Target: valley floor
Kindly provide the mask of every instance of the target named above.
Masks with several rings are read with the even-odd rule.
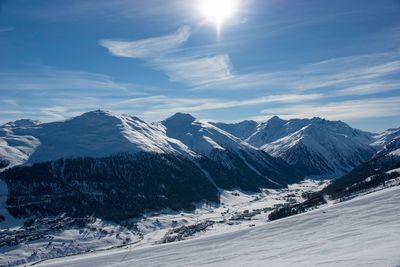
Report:
[[[266,189],[257,194],[238,191],[223,191],[221,197],[221,205],[206,203],[199,204],[194,212],[175,212],[170,210],[148,213],[139,219],[134,219],[119,225],[91,217],[87,218],[77,219],[61,216],[32,220],[28,223],[21,219],[17,220],[8,218],[0,224],[0,266],[14,266],[24,264],[30,264],[53,258],[124,247],[135,248],[152,246],[162,243],[167,243],[216,235],[223,233],[232,232],[265,224],[268,219],[268,214],[279,205],[302,202],[305,194],[321,190],[329,181],[306,180],[298,184],[292,184],[288,188],[278,190]],[[5,198],[1,207],[5,208]]]
[[[51,260],[44,262],[39,266],[394,266],[400,266],[400,187],[396,186],[349,200],[341,203],[325,206],[310,212],[249,228],[190,240],[141,248],[125,248]]]

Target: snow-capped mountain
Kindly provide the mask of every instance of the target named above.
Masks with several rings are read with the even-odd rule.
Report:
[[[284,120],[275,116],[265,123],[260,124],[256,132],[245,141],[262,149],[273,156],[282,158],[291,164],[299,167],[308,175],[329,175],[337,177],[349,171],[356,166],[370,158],[375,153],[375,149],[368,145],[374,140],[372,134],[355,129],[340,121],[330,121],[320,118]]]
[[[384,132],[374,136],[375,140],[374,141],[371,145],[377,149],[378,150],[382,149],[383,148],[394,139],[399,136],[400,136],[400,128],[394,128],[384,131]]]
[[[386,141],[386,142],[382,149],[377,152],[372,159],[382,156],[388,157],[389,156],[398,156],[400,157],[399,153],[400,145],[400,131],[396,131],[396,134],[392,134],[384,140]]]
[[[179,141],[166,136],[164,128],[149,124],[135,117],[98,110],[86,113],[80,116],[61,122],[34,124],[8,123],[3,128],[1,139],[4,148],[13,148],[16,152],[8,150],[4,159],[11,156],[17,160],[12,164],[25,166],[8,169],[1,173],[0,177],[6,184],[8,194],[9,212],[16,217],[56,215],[62,212],[75,216],[95,214],[99,217],[117,220],[138,216],[147,209],[151,210],[167,208],[180,209],[192,209],[195,202],[208,201],[218,202],[218,190],[194,162],[199,156]],[[25,149],[26,142],[22,146],[9,141],[14,140],[29,140],[30,150]],[[21,157],[19,151],[25,152]]]
[[[91,157],[103,157],[124,152],[135,153],[142,152],[165,153],[181,155],[188,155],[192,154],[187,147],[178,141],[167,137],[161,128],[158,128],[154,125],[145,122],[136,117],[104,111],[98,110],[97,111],[89,112],[66,121],[43,124],[28,132],[40,140],[41,144],[31,156],[27,163],[32,163],[50,161],[66,158]]]
[[[189,114],[178,113],[160,123],[166,128],[166,133],[169,137],[180,140],[195,152],[208,158],[232,171],[231,176],[234,177],[243,172],[242,178],[237,177],[237,182],[250,190],[254,185],[272,187],[281,185],[295,181],[303,176],[294,168],[292,168],[287,163],[279,159],[272,157],[266,153],[250,145],[246,142],[222,130],[210,123],[197,120]],[[215,179],[217,185],[223,188],[231,188],[230,182],[226,180],[231,178],[225,177],[223,180]],[[217,168],[203,162],[203,168],[213,176],[221,177],[215,173]],[[252,180],[253,186],[248,182]]]
[[[41,124],[22,122],[8,123],[3,128],[1,139],[5,152],[5,160],[10,154],[17,159],[12,165],[24,165],[2,171],[0,177],[7,185],[9,211],[13,216],[22,217],[38,215],[55,215],[62,212],[75,216],[84,216],[90,214],[103,218],[117,220],[138,216],[146,210],[156,210],[165,208],[180,209],[193,209],[196,202],[209,201],[218,203],[219,199],[218,195],[221,189],[239,189],[258,192],[260,188],[279,188],[301,179],[302,175],[284,161],[270,156],[262,151],[210,124],[197,121],[189,115],[179,114],[161,123],[149,124],[135,117],[98,110],[86,113],[65,121]],[[10,139],[15,140],[29,140],[19,145]],[[11,145],[18,153],[8,150]],[[25,153],[18,159],[20,150]]]
[[[188,146],[192,150],[199,154],[210,157],[212,152],[216,150],[225,150],[227,149],[237,151],[250,148],[248,144],[240,139],[222,130],[207,122],[202,122],[197,120],[189,114],[178,113],[160,123],[165,126],[166,134],[170,137],[179,140]]]
[[[345,135],[349,138],[353,139],[359,143],[370,144],[373,139],[373,134],[352,128],[342,121],[331,121],[316,117],[311,119],[298,119],[284,120],[276,116],[266,122],[261,124],[260,125],[255,133],[246,140],[254,146],[260,147],[266,144],[280,139],[296,132],[309,125],[313,125],[322,129],[325,129],[332,133],[340,135]]]
[[[18,121],[7,123],[1,126],[0,127],[0,171],[4,169],[23,164],[35,150],[40,144],[39,140],[31,135],[18,133],[21,130],[28,131],[41,123],[37,121],[25,120],[18,120]]]

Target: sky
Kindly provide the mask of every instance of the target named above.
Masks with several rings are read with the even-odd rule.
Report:
[[[102,109],[134,115],[148,121],[162,120],[178,112],[185,112],[203,120],[234,122],[246,119],[265,121],[276,114],[284,119],[320,117],[332,120],[342,120],[357,128],[377,132],[393,127],[400,127],[400,0],[233,0],[236,4],[235,12],[218,27],[199,8],[201,0],[46,0],[0,0],[0,123],[26,118],[48,121],[63,120],[87,111]]]

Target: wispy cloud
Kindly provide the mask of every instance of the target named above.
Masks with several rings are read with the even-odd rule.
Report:
[[[1,103],[5,105],[16,107],[18,107],[19,106],[15,100],[11,99],[3,99],[1,100],[0,101]]]
[[[228,55],[224,54],[209,56],[186,56],[180,55],[178,49],[186,43],[191,34],[190,26],[183,26],[174,33],[168,35],[140,40],[134,41],[126,41],[104,40],[99,41],[100,45],[107,48],[110,54],[115,56],[122,57],[145,59],[153,67],[166,73],[171,81],[185,83],[193,87],[206,86],[213,83],[230,79],[232,77],[231,70],[231,63]]]
[[[398,81],[392,81],[388,80],[390,81],[383,81],[366,83],[358,85],[342,88],[344,89],[339,89],[336,93],[337,95],[342,96],[348,96],[376,94],[384,92],[393,91],[400,91],[400,82]]]
[[[171,81],[178,82],[182,82],[194,87],[199,86],[207,86],[208,84],[212,84],[216,82],[221,82],[232,78],[230,57],[227,55],[217,55],[217,56],[197,58],[180,58],[182,57],[172,58],[157,59],[152,62],[156,67],[164,71],[169,76]]]
[[[40,112],[49,119],[54,120],[63,120],[66,118],[66,114],[68,110],[66,107],[60,106],[51,106],[53,107],[42,108],[41,107]]]
[[[99,42],[100,45],[108,49],[111,54],[115,56],[123,57],[136,58],[157,58],[165,55],[172,52],[178,48],[182,45],[187,41],[191,34],[190,28],[188,26],[184,26],[180,28],[175,33],[164,36],[151,38],[142,40],[132,41],[101,40]]]
[[[387,53],[381,53],[338,58],[309,64],[297,69],[274,72],[257,72],[233,75],[230,79],[214,83],[212,87],[222,89],[235,90],[261,87],[267,89],[277,89],[291,91],[299,91],[322,90],[328,95],[336,95],[353,94],[358,95],[384,92],[395,90],[400,90],[400,79],[399,75],[400,65],[400,53],[397,51]],[[378,85],[375,89],[371,86]],[[200,87],[197,89],[208,89]]]
[[[110,76],[101,74],[76,70],[72,70],[62,69],[45,66],[37,66],[37,68],[24,72],[0,72],[0,90],[42,90],[40,91],[49,90],[56,90],[93,89],[97,90],[106,89],[135,89],[137,86],[130,84],[118,83]]]
[[[262,111],[262,115],[278,115],[284,118],[302,118],[321,117],[336,120],[342,119],[348,120],[368,118],[395,117],[400,114],[400,97],[386,97],[381,98],[358,100],[338,101],[329,103],[319,104],[292,105],[290,106],[282,107],[271,109],[266,109]]]

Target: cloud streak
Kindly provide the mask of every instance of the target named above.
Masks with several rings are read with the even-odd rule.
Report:
[[[339,58],[309,64],[297,69],[277,72],[259,72],[243,74],[237,74],[227,80],[213,84],[213,88],[217,88],[231,90],[236,90],[252,88],[278,89],[289,91],[297,91],[324,90],[325,94],[336,95],[359,95],[386,92],[396,90],[400,90],[400,79],[399,75],[400,65],[400,55],[398,51],[394,52],[355,56]],[[371,86],[378,85],[375,89]],[[208,89],[200,87],[196,89]]]
[[[153,63],[156,67],[164,71],[169,77],[171,82],[183,82],[193,87],[200,86],[207,86],[214,83],[229,80],[232,76],[230,59],[228,55],[217,55],[217,56],[197,58],[170,58],[153,60]]]
[[[381,98],[358,100],[354,100],[342,101],[320,104],[294,105],[285,107],[281,107],[273,109],[266,109],[262,111],[262,114],[267,115],[278,115],[284,118],[302,118],[321,117],[334,120],[347,119],[349,120],[371,118],[396,117],[400,112],[400,97],[384,97],[386,98]]]
[[[110,76],[96,73],[83,71],[62,69],[45,66],[39,66],[36,68],[28,72],[0,72],[0,91],[5,90],[41,90],[39,91],[48,90],[75,90],[80,89],[91,90],[114,89],[124,90],[129,89],[134,89],[135,85],[119,83],[117,82]]]
[[[187,26],[183,26],[174,33],[164,36],[135,41],[127,41],[105,40],[100,40],[99,43],[102,46],[108,49],[109,53],[115,56],[133,58],[157,58],[163,56],[172,52],[181,46],[187,41],[191,34],[190,28]]]
[[[222,54],[211,56],[180,56],[178,49],[185,44],[191,35],[191,31],[189,26],[183,26],[174,33],[168,35],[133,41],[126,41],[104,40],[99,41],[100,45],[108,49],[109,53],[114,56],[140,59],[144,59],[154,68],[163,71],[169,78],[173,82],[179,82],[187,84],[192,87],[196,87],[207,86],[213,83],[223,81],[232,78],[230,57],[226,54]]]

